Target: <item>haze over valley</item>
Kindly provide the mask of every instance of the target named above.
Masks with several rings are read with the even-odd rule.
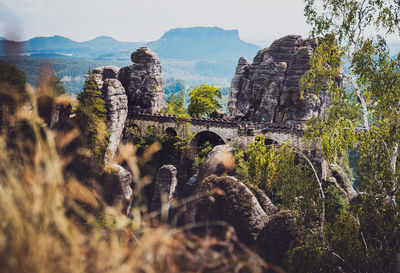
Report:
[[[101,36],[87,42],[76,42],[68,38],[60,36],[46,37],[38,37],[22,42],[9,43],[5,40],[0,40],[0,55],[6,55],[6,45],[11,44],[11,48],[16,50],[17,55],[7,57],[9,62],[14,64],[26,73],[29,84],[36,86],[39,74],[37,67],[41,64],[51,63],[57,76],[61,78],[68,92],[76,95],[83,87],[84,77],[88,70],[89,66],[93,68],[105,65],[115,65],[121,67],[130,64],[130,54],[140,46],[146,45],[158,55],[163,65],[163,77],[166,84],[166,93],[177,88],[184,86],[188,88],[203,83],[213,84],[222,88],[229,87],[239,58],[243,56],[251,60],[261,47],[241,40],[237,30],[226,30],[216,27],[174,28],[166,32],[160,39],[150,42],[121,42],[106,36]]]

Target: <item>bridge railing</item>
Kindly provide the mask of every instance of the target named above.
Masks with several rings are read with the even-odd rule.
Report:
[[[190,123],[197,125],[211,126],[229,128],[237,128],[240,133],[248,135],[255,134],[259,132],[263,133],[270,132],[293,134],[300,136],[304,135],[304,132],[300,124],[278,123],[271,123],[240,121],[228,119],[208,118],[191,118]],[[163,114],[159,113],[149,113],[129,111],[128,115],[128,119],[139,120],[147,120],[157,122],[171,122],[176,123],[178,117],[174,115]]]

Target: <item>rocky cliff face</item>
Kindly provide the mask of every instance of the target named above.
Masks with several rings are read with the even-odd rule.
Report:
[[[168,202],[175,197],[179,206],[169,212],[170,219],[176,216],[181,218],[181,223],[188,226],[198,224],[197,233],[206,232],[210,234],[222,234],[223,226],[217,223],[222,221],[233,227],[237,233],[238,238],[247,245],[255,248],[268,261],[281,262],[291,244],[296,242],[296,231],[294,227],[293,214],[289,211],[280,211],[271,201],[263,191],[245,184],[234,177],[225,175],[235,173],[230,163],[232,158],[234,164],[233,148],[228,145],[218,145],[208,155],[206,161],[198,175],[193,176],[184,186],[185,190],[181,191],[176,191],[176,168],[170,165],[162,167],[159,171],[153,197],[152,210],[161,210],[160,193],[165,196],[165,201]]]
[[[309,61],[318,43],[317,40],[308,39],[304,40],[300,36],[290,35],[277,40],[268,48],[260,50],[255,57],[252,64],[245,58],[240,58],[235,75],[231,84],[231,91],[228,103],[228,107],[232,118],[253,121],[260,121],[280,123],[304,124],[304,122],[312,117],[324,114],[329,103],[325,92],[322,92],[319,97],[311,92],[300,99],[299,81],[301,77],[309,68]]]
[[[109,66],[103,66],[93,70],[96,82],[102,92],[106,104],[107,114],[107,125],[110,135],[110,140],[108,148],[110,152],[105,156],[113,156],[116,151],[120,141],[121,136],[127,116],[128,110],[128,99],[124,88],[118,79],[117,80],[119,70],[117,67]]]
[[[105,162],[109,162],[117,150],[126,121],[128,112],[128,99],[124,88],[121,83],[117,78],[118,76],[119,68],[112,66],[103,66],[92,70],[97,84],[102,92],[102,95],[106,105],[107,115],[107,128],[110,135],[109,143],[107,148],[107,152],[105,156]],[[125,214],[129,213],[133,195],[131,185],[133,181],[132,174],[121,166],[116,164],[112,164],[112,171],[103,178],[107,182],[103,185],[105,190],[104,193],[105,199],[109,205],[121,205]]]
[[[154,193],[150,207],[150,211],[161,210],[163,201],[166,202],[165,206],[168,211],[170,203],[176,193],[177,179],[177,170],[175,166],[171,165],[164,165],[159,169],[155,185]]]
[[[118,74],[118,79],[122,84],[126,91],[128,98],[129,111],[142,111],[148,113],[158,113],[164,105],[164,91],[162,79],[162,71],[160,61],[156,54],[151,51],[148,47],[141,47],[131,54],[131,58],[133,65],[121,68]]]

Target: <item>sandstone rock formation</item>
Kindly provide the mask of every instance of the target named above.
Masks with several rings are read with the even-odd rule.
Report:
[[[113,156],[118,148],[127,117],[128,111],[128,99],[124,88],[117,78],[119,69],[113,66],[105,66],[93,69],[95,80],[102,92],[102,95],[105,102],[107,113],[107,119],[106,124],[110,137],[106,155],[105,156],[105,162],[108,162]],[[107,201],[111,205],[121,205],[125,214],[129,213],[132,200],[132,190],[131,185],[133,181],[131,173],[120,165],[114,164],[110,167],[113,169],[112,173],[108,175],[104,193]]]
[[[129,111],[140,111],[148,113],[158,113],[164,106],[164,91],[162,79],[162,71],[160,61],[156,54],[151,51],[148,47],[141,47],[131,54],[131,59],[133,63],[131,66],[124,67],[119,71],[118,76],[119,81],[121,82],[125,89],[128,97]]]
[[[194,201],[186,203],[185,205],[183,217],[184,219],[184,223],[188,224],[196,222],[196,219],[195,219],[197,211],[202,204],[199,202],[200,194],[200,188],[203,180],[211,175],[221,175],[225,173],[232,175],[234,171],[234,161],[233,148],[228,145],[217,145],[211,150],[207,156],[206,161],[198,174],[193,175],[186,183],[183,190],[183,196],[179,196],[185,198],[190,198],[194,197],[196,199]]]
[[[177,170],[175,166],[171,165],[164,165],[159,169],[155,185],[154,193],[150,207],[150,210],[153,211],[160,210],[163,202],[166,202],[167,212],[169,207],[170,203],[174,196],[176,192],[177,180]],[[162,199],[165,198],[165,200]]]
[[[233,175],[235,168],[235,161],[233,152],[234,152],[233,148],[228,145],[217,145],[211,150],[207,156],[206,160],[202,169],[200,172],[198,180],[200,181],[209,176],[214,174],[217,175],[221,175],[225,172],[231,175]]]
[[[296,242],[299,232],[296,228],[295,220],[292,212],[288,211],[284,211],[280,212],[271,202],[267,196],[261,191],[250,190],[250,188],[236,178],[229,176],[218,177],[213,174],[202,181],[200,191],[201,201],[198,203],[195,217],[196,223],[207,223],[209,230],[213,234],[218,235],[225,229],[211,224],[221,221],[233,226],[240,240],[250,246],[254,246],[265,260],[273,264],[281,264],[287,252],[292,244]]]
[[[300,99],[299,81],[301,77],[309,68],[309,61],[319,41],[310,39],[303,40],[301,36],[291,35],[277,40],[268,48],[260,50],[255,57],[252,64],[244,57],[239,60],[235,75],[232,81],[228,104],[231,118],[253,121],[260,121],[280,123],[304,124],[304,122],[314,116],[323,115],[329,102],[325,90],[318,96],[311,92]]]
[[[103,85],[102,90],[105,100],[107,112],[107,125],[110,135],[109,146],[108,148],[110,156],[113,156],[117,149],[120,142],[121,137],[124,127],[128,112],[128,102],[126,94],[124,89],[120,82],[116,79],[105,79]]]
[[[285,255],[291,246],[298,238],[300,231],[295,228],[295,219],[293,215],[290,211],[284,211],[270,216],[268,223],[266,223],[264,230],[259,234],[259,238],[257,244],[260,247],[261,253],[260,253],[263,258],[270,263],[275,264],[282,264]]]
[[[201,192],[204,196],[202,203],[197,212],[197,222],[208,221],[223,221],[233,226],[237,232],[240,239],[247,243],[251,244],[255,242],[269,220],[268,216],[262,208],[258,201],[251,191],[241,182],[235,178],[230,176],[218,177],[214,176],[210,176],[202,181]]]
[[[279,212],[279,210],[271,201],[263,191],[257,188],[253,188],[255,189],[250,189],[258,201],[262,208],[268,216],[274,215],[275,214]]]
[[[119,68],[115,66],[103,66],[93,69],[93,71],[92,71],[94,75],[96,83],[97,83],[100,89],[102,88],[104,80],[107,79],[117,79],[118,77]]]
[[[55,103],[55,105],[53,105],[51,121],[49,127],[51,129],[59,129],[65,126],[68,122],[70,118],[70,116],[72,112],[72,105],[69,103]]]
[[[109,66],[103,66],[93,70],[96,82],[102,91],[104,101],[105,101],[107,113],[107,125],[110,136],[109,146],[107,150],[109,151],[106,155],[106,162],[109,156],[112,157],[115,153],[118,147],[124,127],[128,112],[128,99],[124,88],[121,83],[117,79],[119,69],[117,67]]]
[[[109,173],[105,174],[104,181],[104,194],[106,202],[110,205],[118,206],[122,206],[123,213],[129,214],[130,209],[133,197],[133,192],[131,186],[133,181],[132,174],[120,165],[114,164],[110,167]]]

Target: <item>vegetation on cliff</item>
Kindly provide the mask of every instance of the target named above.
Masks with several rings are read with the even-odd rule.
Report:
[[[237,147],[235,153],[236,177],[218,177],[209,174],[227,174],[226,168],[218,169],[222,163],[233,157],[230,147],[212,156],[214,167],[206,159],[212,149],[208,141],[199,147],[194,162],[184,157],[193,139],[190,129],[191,118],[208,116],[220,108],[221,92],[215,86],[202,85],[190,91],[190,101],[186,110],[184,92],[171,94],[164,112],[176,116],[177,126],[159,134],[153,124],[144,130],[128,123],[124,135],[125,142],[109,163],[122,167],[114,172],[117,177],[122,169],[134,179],[132,210],[125,216],[119,206],[109,207],[104,200],[105,183],[112,188],[114,180],[107,181],[98,172],[102,172],[108,139],[106,123],[107,112],[102,94],[90,70],[79,98],[76,117],[67,121],[64,127],[50,130],[49,119],[43,117],[42,113],[54,113],[53,95],[65,93],[54,74],[36,90],[25,86],[26,76],[14,67],[0,61],[0,216],[0,268],[5,272],[270,272],[276,268],[267,266],[272,249],[282,251],[274,261],[287,272],[396,272],[400,263],[400,163],[398,159],[400,138],[400,56],[390,55],[383,34],[400,34],[400,5],[398,1],[306,0],[305,16],[313,28],[314,42],[318,45],[310,62],[310,68],[301,79],[301,94],[328,92],[330,101],[328,113],[308,120],[304,141],[316,148],[305,152],[286,143],[276,144],[259,135],[246,149]],[[164,164],[173,164],[178,167],[179,191],[189,191],[191,201],[179,200],[187,210],[173,212],[192,219],[190,225],[172,226],[156,221],[165,211],[148,213],[148,205],[158,168]],[[210,221],[221,222],[217,234],[213,234]],[[372,27],[382,36],[366,35],[365,30]],[[236,231],[227,226],[225,222],[238,224]],[[349,69],[343,72],[344,59],[349,60]],[[212,235],[193,232],[204,228]],[[173,210],[179,207],[173,199],[170,205]],[[47,94],[39,88],[51,88]],[[250,251],[244,244],[254,247]],[[203,170],[207,163],[210,170]]]
[[[78,94],[78,98],[79,104],[76,112],[77,120],[80,126],[81,130],[85,137],[88,145],[94,155],[96,162],[99,166],[104,166],[104,157],[106,153],[109,135],[105,122],[106,122],[107,111],[105,107],[105,103],[102,97],[102,94],[96,82],[95,81],[93,73],[89,70],[82,92]]]
[[[307,92],[310,88],[319,91],[327,88],[331,98],[331,106],[326,116],[313,119],[309,122],[307,137],[320,145],[326,163],[334,173],[337,180],[325,181],[324,194],[325,212],[323,229],[307,231],[302,237],[300,244],[289,253],[289,270],[299,272],[316,272],[322,270],[352,272],[394,272],[398,267],[400,210],[399,172],[400,114],[400,54],[394,57],[390,53],[384,38],[387,34],[400,36],[400,25],[399,16],[400,6],[398,1],[335,1],[325,0],[321,1],[307,0],[305,11],[308,21],[313,27],[313,35],[321,37],[319,46],[310,62],[311,68],[302,79],[303,91]],[[341,70],[345,58],[351,63],[348,71]],[[354,168],[350,168],[346,163],[350,155]],[[376,36],[369,34],[370,29],[375,29]],[[344,83],[338,85],[338,79]],[[321,179],[328,179],[321,174]],[[356,184],[352,185],[356,178]]]
[[[0,127],[8,124],[10,119],[15,112],[17,107],[21,106],[29,97],[25,91],[26,78],[25,74],[14,66],[0,60]]]

